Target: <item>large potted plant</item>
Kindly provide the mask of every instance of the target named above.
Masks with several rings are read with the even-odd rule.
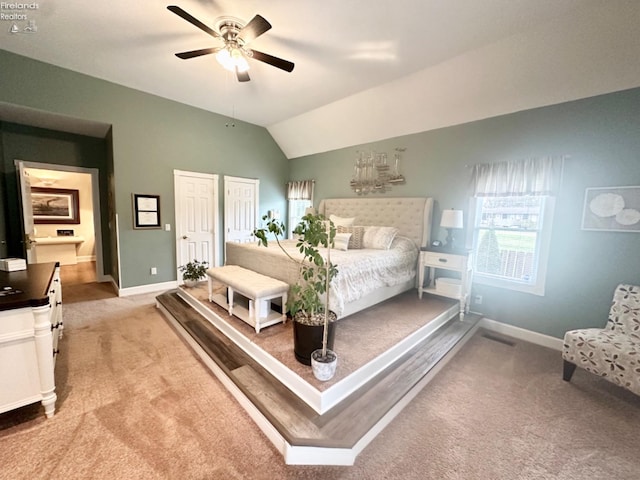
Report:
[[[205,277],[207,267],[208,263],[207,261],[200,262],[195,259],[193,261],[189,262],[185,265],[180,266],[179,270],[182,274],[183,281],[187,287],[191,287],[195,286],[197,282],[201,279]]]
[[[284,224],[266,216],[262,220],[267,222],[265,227],[253,230],[261,245],[268,246],[268,235],[273,235],[277,243],[285,254],[293,261],[299,264],[299,274],[297,282],[291,286],[287,304],[287,308],[293,320],[294,338],[294,352],[297,360],[307,365],[311,365],[311,355],[316,350],[322,351],[316,355],[320,361],[337,358],[332,350],[335,334],[335,313],[330,310],[328,303],[328,289],[331,281],[338,273],[337,267],[330,262],[330,249],[336,233],[335,227],[321,215],[308,213],[302,219],[293,232],[297,239],[296,247],[302,255],[302,259],[293,258],[282,245],[281,240],[285,235],[286,229]],[[320,247],[327,248],[327,260],[321,255]]]

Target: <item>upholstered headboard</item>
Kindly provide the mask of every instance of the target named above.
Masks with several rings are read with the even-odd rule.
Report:
[[[358,197],[356,198],[343,198],[325,199],[320,202],[318,212],[322,214],[328,219],[331,214],[343,217],[355,217],[354,225],[375,226],[390,226],[398,228],[400,235],[410,238],[419,246],[426,246],[430,244],[433,206],[433,197]]]

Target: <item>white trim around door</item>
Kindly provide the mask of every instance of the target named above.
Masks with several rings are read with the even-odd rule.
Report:
[[[176,248],[176,264],[178,268],[187,262],[195,259],[208,262],[210,266],[219,266],[220,262],[219,243],[219,233],[218,188],[219,178],[217,174],[212,174],[186,171],[174,170],[175,220]],[[181,275],[178,269],[177,274],[178,283],[181,283]]]
[[[104,273],[103,252],[100,199],[99,178],[99,170],[95,168],[89,168],[54,164],[15,160],[16,169],[22,168],[29,168],[47,170],[89,174],[91,177],[91,183],[93,210],[93,220],[95,235],[96,279],[99,282],[106,282],[111,280],[111,276]]]
[[[230,241],[241,243],[252,242],[255,238],[253,232],[258,224],[259,204],[259,179],[246,178],[229,176],[224,176],[224,244]]]

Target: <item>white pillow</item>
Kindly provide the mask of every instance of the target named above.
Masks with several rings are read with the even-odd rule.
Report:
[[[335,227],[341,226],[348,227],[352,226],[355,220],[355,217],[350,218],[344,217],[340,217],[332,214],[329,218],[332,223],[333,221],[333,223]]]
[[[334,239],[334,248],[338,250],[347,251],[348,249],[349,240],[352,234],[350,233],[336,233]]]
[[[350,250],[357,249],[363,249],[363,239],[365,227],[363,226],[350,226],[352,227],[337,226],[337,233],[347,233],[351,234],[349,241],[348,249]]]
[[[391,244],[398,232],[398,229],[394,227],[370,226],[365,228],[363,239],[363,248],[388,250]]]

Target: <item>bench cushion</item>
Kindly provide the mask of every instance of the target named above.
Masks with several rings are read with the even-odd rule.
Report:
[[[289,288],[288,284],[281,281],[235,265],[225,265],[225,266],[209,268],[206,273],[212,278],[253,299],[281,294],[287,292]]]

